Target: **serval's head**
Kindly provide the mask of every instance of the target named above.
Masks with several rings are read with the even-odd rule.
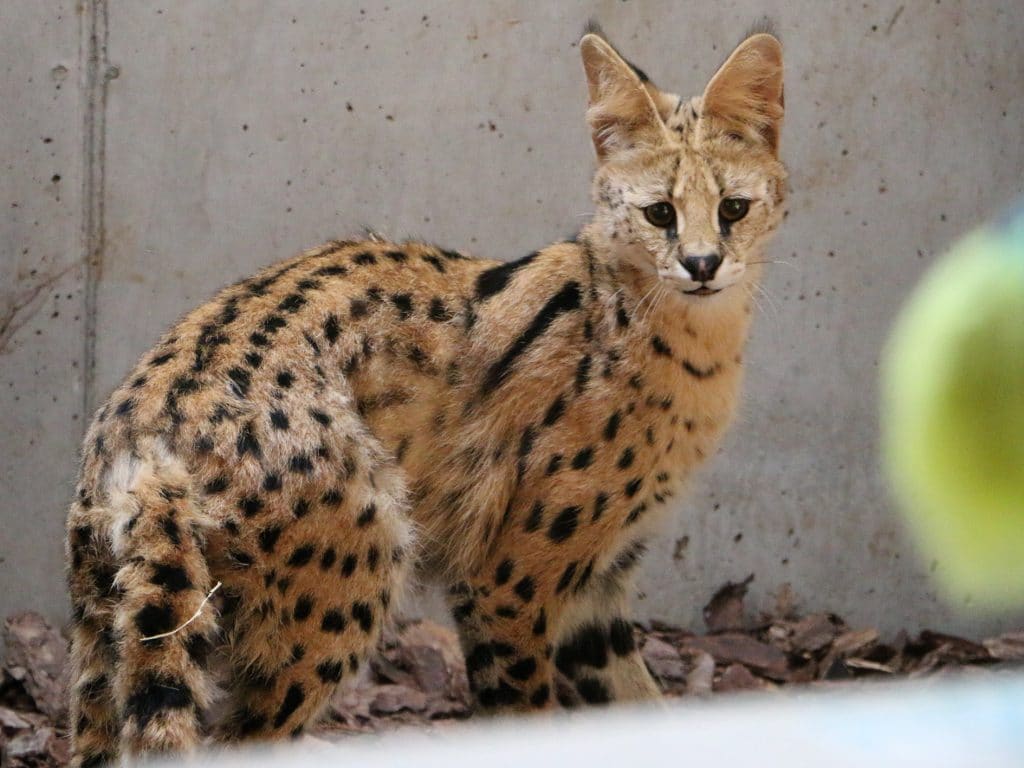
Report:
[[[597,209],[591,229],[609,249],[609,258],[647,274],[688,301],[706,301],[708,297],[744,283],[756,269],[764,243],[781,221],[786,172],[778,157],[783,108],[782,49],[774,35],[757,32],[743,41],[716,72],[701,96],[687,99],[659,90],[643,72],[623,59],[601,35],[588,32],[579,43],[589,87],[588,117],[599,164],[592,189]]]

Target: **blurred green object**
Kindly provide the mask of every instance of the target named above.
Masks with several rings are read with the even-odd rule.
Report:
[[[937,562],[936,575],[946,592],[997,608],[1024,604],[1024,204],[1023,200],[1003,220],[971,233],[935,264],[913,294],[898,319],[884,356],[882,428],[885,458],[898,495],[925,553]]]

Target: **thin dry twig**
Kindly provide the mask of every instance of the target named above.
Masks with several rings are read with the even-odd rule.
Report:
[[[207,604],[214,594],[222,585],[219,580],[202,601],[194,614],[186,621],[173,630],[163,633],[151,636],[141,638],[140,642],[146,642],[159,639],[177,634],[199,618],[203,608]]]

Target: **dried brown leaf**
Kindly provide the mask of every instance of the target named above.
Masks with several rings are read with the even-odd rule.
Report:
[[[729,633],[727,634],[694,637],[686,640],[686,646],[701,649],[711,654],[719,665],[734,663],[740,663],[759,670],[772,677],[785,679],[788,668],[788,661],[786,655],[775,647],[744,634]]]
[[[67,649],[66,642],[54,628],[40,615],[32,612],[25,612],[8,617],[4,624],[4,637],[7,649],[6,670],[10,677],[20,681],[38,709],[56,720],[64,713],[66,707],[64,670],[66,665]]]
[[[755,690],[763,690],[775,688],[774,684],[755,676],[745,665],[733,663],[728,666],[714,685],[715,692],[731,692]]]
[[[709,632],[716,632],[732,630],[740,630],[744,628],[744,607],[743,602],[748,590],[749,585],[755,576],[751,574],[741,582],[728,582],[717,591],[703,609],[703,617]]]
[[[1024,631],[1017,631],[1008,633],[983,641],[983,645],[994,659],[1002,661],[1024,661]]]
[[[662,681],[682,681],[686,679],[685,667],[678,651],[674,646],[656,637],[651,636],[647,638],[641,650],[641,654],[649,669],[654,676]]]

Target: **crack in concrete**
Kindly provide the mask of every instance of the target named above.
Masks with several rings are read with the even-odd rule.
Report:
[[[83,59],[85,111],[83,137],[84,172],[83,177],[83,239],[85,270],[83,357],[83,429],[87,424],[95,406],[96,333],[97,327],[97,289],[102,270],[105,241],[105,124],[108,83],[112,76],[107,61],[108,17],[106,0],[88,0],[82,15],[81,54]]]
[[[0,356],[9,351],[8,346],[17,332],[26,325],[42,306],[43,302],[37,301],[45,291],[56,283],[65,275],[79,266],[80,262],[76,261],[55,273],[45,276],[38,282],[12,297],[7,305],[0,313]]]

